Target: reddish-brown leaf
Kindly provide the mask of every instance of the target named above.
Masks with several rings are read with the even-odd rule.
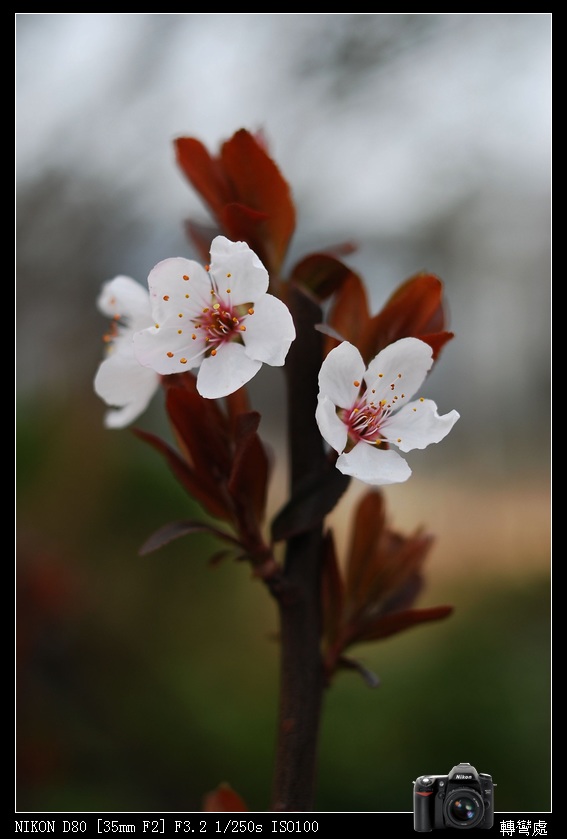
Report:
[[[234,443],[237,446],[246,440],[248,436],[257,432],[260,424],[261,416],[259,412],[249,410],[241,413],[234,417],[233,434]]]
[[[213,516],[234,523],[234,516],[230,505],[219,491],[217,486],[206,483],[200,479],[186,461],[172,448],[157,436],[141,429],[134,428],[133,432],[164,456],[173,473],[188,493],[208,512]]]
[[[452,333],[446,331],[446,315],[443,303],[443,284],[438,276],[424,272],[418,274],[404,282],[392,295],[380,312],[373,317],[361,337],[358,346],[367,364],[382,349],[395,341],[405,337],[415,337],[430,343],[436,358],[444,344],[453,337]]]
[[[228,421],[215,400],[205,399],[197,393],[175,387],[169,387],[166,394],[166,409],[180,445],[199,478],[209,485],[221,483],[227,479],[231,468],[231,451]]]
[[[278,274],[295,228],[295,210],[289,187],[277,166],[268,153],[263,138],[242,129],[222,144],[219,157],[212,157],[201,142],[193,138],[182,137],[175,140],[176,161],[188,179],[204,200],[221,228],[221,232],[231,239],[245,241],[256,252],[270,274]],[[201,251],[205,242],[198,230],[190,228],[190,234]]]
[[[326,299],[341,288],[344,282],[352,275],[360,284],[360,278],[347,266],[333,255],[326,253],[314,253],[304,258],[293,267],[290,280],[305,287],[321,301]]]
[[[221,161],[212,157],[202,142],[194,138],[180,137],[174,141],[177,162],[187,178],[206,203],[215,217],[220,215],[224,206],[234,200],[233,192]]]
[[[255,535],[264,517],[269,473],[269,461],[263,445],[256,431],[261,416],[255,411],[239,416],[235,431],[235,447],[233,463],[228,485],[228,489],[237,511],[242,528],[250,535]]]
[[[224,143],[221,149],[221,159],[224,170],[232,186],[234,198],[233,202],[265,216],[264,220],[259,222],[258,227],[261,232],[262,247],[256,251],[269,271],[279,271],[295,228],[295,209],[289,186],[275,163],[266,151],[264,140],[260,141],[248,131],[241,129],[234,134],[232,138]]]
[[[385,309],[399,305],[406,308],[411,315],[415,328],[423,332],[437,332],[443,329],[445,325],[445,314],[443,308],[443,284],[439,277],[433,274],[425,272],[419,272],[400,285],[390,297]]]
[[[372,560],[372,577],[367,588],[367,603],[375,607],[379,604],[389,603],[396,601],[407,603],[403,599],[413,592],[416,597],[420,587],[416,584],[423,564],[433,543],[433,536],[418,531],[413,536],[404,536],[385,528],[379,543],[376,547]]]
[[[375,556],[385,525],[385,504],[383,495],[380,490],[371,490],[362,496],[355,510],[347,559],[346,570],[346,596],[349,604],[360,606],[367,602],[367,598],[374,579],[376,575]]]
[[[345,340],[360,348],[361,337],[365,335],[370,319],[367,294],[364,284],[359,276],[351,271],[343,280],[337,292],[330,310],[328,320],[329,325]],[[332,338],[326,338],[325,351],[327,354],[338,342]]]
[[[433,351],[433,357],[435,361],[437,359],[444,345],[454,337],[454,333],[450,331],[443,331],[433,334],[425,334],[417,336],[424,342],[429,344]]]
[[[247,812],[248,809],[242,798],[226,783],[221,783],[215,790],[206,794],[203,803],[203,812]]]
[[[249,394],[245,385],[225,397],[225,403],[232,435],[238,434],[237,429],[239,418],[242,414],[251,413]]]
[[[206,534],[230,543],[232,545],[241,549],[242,545],[234,536],[220,529],[201,522],[197,522],[189,520],[171,522],[161,527],[150,536],[142,546],[139,552],[142,556],[146,555],[183,536],[198,534]]]
[[[434,607],[408,610],[378,616],[364,625],[357,628],[350,637],[350,644],[377,640],[385,638],[420,624],[445,619],[453,613],[455,607],[448,605]]]

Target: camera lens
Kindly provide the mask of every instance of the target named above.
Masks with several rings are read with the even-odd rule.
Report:
[[[452,791],[447,800],[445,806],[445,816],[448,823],[454,827],[464,829],[475,827],[481,823],[484,816],[484,809],[482,801],[475,793],[465,788],[462,788]]]
[[[452,801],[449,812],[455,820],[462,822],[469,822],[473,820],[477,813],[477,808],[475,802],[470,798],[463,796]]]

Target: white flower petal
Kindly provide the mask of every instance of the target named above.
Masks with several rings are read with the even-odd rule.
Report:
[[[204,359],[200,366],[197,381],[197,390],[204,397],[214,399],[223,397],[237,390],[249,381],[258,371],[261,367],[261,362],[250,358],[246,354],[243,344],[233,342],[220,346],[216,356],[210,356]]]
[[[150,272],[148,279],[152,320],[161,327],[165,325],[173,326],[179,320],[190,320],[202,311],[204,307],[211,305],[211,284],[208,274],[198,262],[175,256],[159,262]]]
[[[349,453],[341,454],[337,460],[336,466],[342,473],[356,478],[368,484],[378,486],[404,482],[411,476],[411,469],[403,458],[393,450],[382,450],[364,442],[359,442]]]
[[[117,323],[115,333],[111,338],[108,355],[100,365],[95,376],[94,385],[95,392],[113,409],[106,413],[104,423],[108,428],[122,428],[129,424],[145,410],[159,385],[159,376],[153,371],[141,366],[135,357],[133,349],[133,330],[147,327],[151,322],[150,299],[147,290],[131,278],[121,275],[104,284],[97,302],[99,309]]]
[[[138,402],[132,402],[121,408],[110,409],[105,413],[104,420],[104,427],[111,429],[121,429],[126,427],[136,420],[146,409],[150,400],[144,403]]]
[[[460,416],[457,411],[453,410],[447,414],[440,416],[437,411],[436,402],[427,399],[413,401],[399,411],[393,414],[384,421],[380,429],[385,438],[405,452],[415,449],[424,449],[430,444],[440,442],[450,431]]]
[[[188,327],[176,329],[168,326],[157,328],[153,326],[135,334],[133,338],[133,347],[135,356],[139,364],[152,369],[163,375],[186,372],[197,367],[201,364],[206,344],[202,329],[194,329],[189,323]],[[192,335],[197,336],[193,340]]]
[[[223,236],[215,238],[211,246],[211,265],[208,271],[196,262],[179,257],[163,260],[152,269],[148,278],[147,317],[138,325],[133,338],[133,351],[139,364],[161,375],[180,373],[199,367],[204,367],[198,383],[200,392],[210,398],[218,398],[234,391],[250,380],[265,362],[278,367],[283,365],[290,345],[295,337],[295,329],[291,315],[282,301],[266,293],[269,281],[267,270],[245,242],[232,242]],[[110,301],[104,298],[105,311],[110,309]],[[117,327],[119,337],[123,330],[122,321]]]
[[[109,405],[121,409],[107,412],[105,419],[105,425],[110,428],[122,428],[134,420],[145,410],[159,385],[159,377],[154,371],[140,365],[134,356],[130,342],[117,340],[109,355],[99,366],[94,383],[95,392]]]
[[[386,400],[394,409],[399,407],[412,397],[420,387],[433,363],[432,350],[430,346],[424,342],[410,337],[401,339],[389,345],[380,352],[369,365],[368,370],[364,376],[368,389],[374,400]]]
[[[328,397],[324,396],[319,398],[316,413],[316,420],[322,436],[333,449],[339,453],[343,452],[347,442],[348,434],[347,427],[337,415],[335,405]]]
[[[230,299],[233,305],[238,305],[246,303],[256,303],[259,297],[266,293],[269,285],[269,274],[258,257],[245,242],[233,242],[223,236],[217,236],[212,242],[210,250],[211,259],[210,268],[210,273],[218,288],[219,294],[223,299]],[[227,296],[227,289],[231,290]]]
[[[244,341],[246,354],[250,357],[273,366],[283,366],[290,346],[296,335],[294,323],[288,308],[281,300],[270,294],[266,294],[256,300],[254,307],[254,314],[247,316],[244,321],[246,329],[242,336]]]
[[[351,408],[358,396],[360,385],[365,373],[365,364],[357,348],[345,341],[329,352],[322,364],[319,374],[319,387],[320,395],[328,397],[336,406],[344,408]]]
[[[148,326],[150,322],[150,314],[149,295],[147,289],[131,278],[123,275],[119,275],[103,284],[101,292],[97,300],[97,305],[101,313],[111,318],[119,318],[135,330]]]

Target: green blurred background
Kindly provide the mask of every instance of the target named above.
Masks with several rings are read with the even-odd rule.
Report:
[[[16,810],[21,811],[192,811],[222,780],[230,783],[254,811],[268,807],[275,738],[278,669],[277,618],[273,603],[245,565],[207,565],[214,541],[191,536],[142,559],[138,548],[155,529],[175,518],[201,515],[156,454],[129,431],[103,430],[104,407],[91,391],[106,325],[94,306],[101,283],[120,272],[144,281],[151,266],[168,255],[194,256],[182,232],[185,217],[207,217],[173,163],[172,138],[186,133],[215,147],[240,127],[264,128],[297,202],[298,228],[289,260],[346,238],[360,245],[349,261],[365,278],[375,311],[408,275],[426,268],[443,277],[456,338],[445,349],[427,388],[443,413],[456,407],[462,418],[445,442],[410,457],[414,474],[408,484],[386,488],[392,526],[406,533],[422,524],[436,536],[420,606],[453,603],[453,617],[354,651],[382,682],[374,691],[353,674],[339,675],[326,697],[322,724],[317,809],[321,811],[406,811],[412,809],[412,780],[422,773],[445,773],[462,760],[494,775],[497,811],[543,811],[551,808],[549,372],[550,14],[393,14],[16,14],[17,79],[16,650]],[[254,405],[264,414],[260,431],[276,455],[269,514],[286,500],[282,371],[262,370],[251,386]],[[354,502],[363,488],[354,482],[330,518],[343,553]],[[159,396],[138,424],[169,436]]]

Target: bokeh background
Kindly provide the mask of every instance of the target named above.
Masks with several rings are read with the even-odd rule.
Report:
[[[20,811],[199,811],[205,794],[226,780],[243,796],[252,811],[268,809],[275,736],[278,660],[276,611],[263,588],[241,564],[207,565],[214,543],[192,536],[141,559],[137,550],[154,529],[173,519],[199,514],[157,455],[130,432],[103,430],[104,407],[91,389],[107,325],[94,304],[102,282],[122,272],[144,282],[151,267],[165,256],[196,256],[184,235],[184,219],[209,220],[203,205],[175,165],[172,140],[194,135],[214,150],[238,129],[262,130],[294,196],[299,219],[288,262],[346,239],[359,246],[347,261],[364,277],[375,312],[401,281],[423,269],[443,278],[455,339],[446,346],[426,389],[444,412],[456,408],[462,417],[446,441],[409,457],[415,473],[407,484],[386,489],[392,527],[409,533],[422,524],[437,536],[420,605],[455,604],[453,617],[356,650],[360,659],[382,679],[374,691],[353,674],[340,675],[325,698],[317,802],[319,811],[410,811],[413,779],[424,772],[445,773],[464,760],[495,777],[497,811],[550,810],[550,232],[551,14],[205,14],[17,13],[16,18],[16,473],[17,577],[16,808]],[[250,391],[263,417],[261,431],[277,457],[269,501],[272,515],[286,499],[284,401],[280,370],[258,374]],[[359,487],[354,481],[329,520],[344,548]],[[168,436],[162,405],[157,397],[138,425]]]

